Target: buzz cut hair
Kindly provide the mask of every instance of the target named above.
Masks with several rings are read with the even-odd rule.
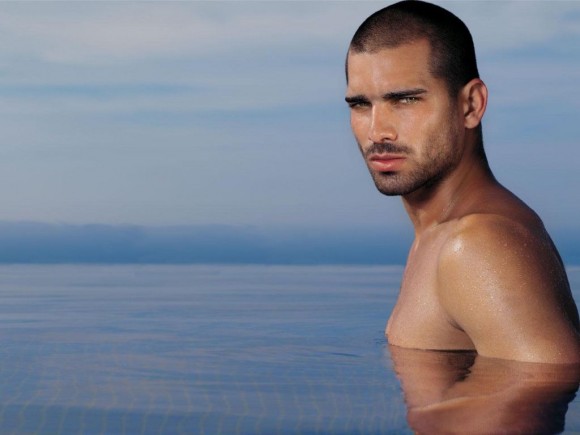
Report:
[[[430,72],[433,76],[444,80],[451,96],[456,96],[461,88],[471,80],[479,77],[473,40],[469,30],[462,20],[447,10],[439,6],[419,0],[404,0],[386,7],[374,13],[363,22],[355,33],[349,47],[349,53],[374,53],[386,48],[393,48],[420,40],[425,39],[430,43],[430,57],[429,66]],[[347,54],[346,77],[348,83],[348,56]]]

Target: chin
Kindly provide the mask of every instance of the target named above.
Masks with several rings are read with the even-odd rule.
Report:
[[[400,196],[405,195],[411,193],[416,189],[416,185],[410,185],[399,182],[400,183],[394,182],[397,180],[388,180],[392,182],[386,182],[380,178],[373,176],[377,190],[382,194],[386,196]],[[396,175],[392,175],[392,177],[396,177]]]
[[[377,186],[377,190],[382,194],[386,196],[400,196],[405,194],[404,192],[402,193],[398,190],[387,189],[380,187]]]

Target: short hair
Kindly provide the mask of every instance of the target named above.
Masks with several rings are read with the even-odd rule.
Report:
[[[349,52],[359,53],[364,52],[375,52],[385,48],[391,48],[422,39],[427,39],[430,45],[430,71],[433,76],[444,80],[451,95],[455,96],[464,85],[474,78],[479,78],[474,46],[472,37],[466,25],[455,15],[443,8],[436,5],[417,0],[405,0],[386,7],[374,13],[363,22],[355,33],[349,47]],[[347,65],[347,82],[348,80],[348,63]]]

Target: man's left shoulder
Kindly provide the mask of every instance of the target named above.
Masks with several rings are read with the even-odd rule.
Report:
[[[440,251],[438,260],[437,287],[440,303],[452,321],[471,338],[478,352],[485,356],[541,362],[557,362],[580,361],[577,325],[577,315],[562,262],[543,226],[535,228],[534,223],[522,222],[504,216],[488,215],[471,215],[458,222],[450,229]]]
[[[471,214],[456,220],[446,233],[444,241],[441,246],[440,261],[447,262],[460,261],[460,265],[465,263],[470,258],[482,265],[511,265],[530,266],[538,261],[544,264],[547,258],[555,261],[561,266],[556,250],[540,219],[533,215],[526,215],[524,219],[517,219],[506,215],[477,213],[479,214]]]

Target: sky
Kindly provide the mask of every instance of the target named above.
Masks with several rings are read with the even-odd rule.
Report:
[[[155,253],[151,240],[181,240],[214,234],[229,251],[243,245],[248,259],[257,240],[275,248],[299,256],[323,246],[327,260],[344,246],[352,259],[390,260],[389,250],[395,249],[400,260],[412,231],[399,199],[385,197],[376,192],[350,132],[345,96],[344,59],[351,35],[366,17],[390,2],[340,1],[182,1],[136,2],[120,1],[0,2],[0,201],[0,239],[17,245],[25,239],[33,243],[18,255],[30,259],[44,245],[47,259],[61,240],[85,240],[65,256],[87,250],[107,232],[116,241],[107,248],[113,253],[129,236]],[[569,257],[580,259],[578,218],[580,89],[580,2],[536,1],[454,1],[438,3],[461,17],[473,32],[481,76],[490,89],[490,100],[484,122],[484,139],[490,163],[498,179],[535,209]],[[147,243],[134,234],[148,234]]]

